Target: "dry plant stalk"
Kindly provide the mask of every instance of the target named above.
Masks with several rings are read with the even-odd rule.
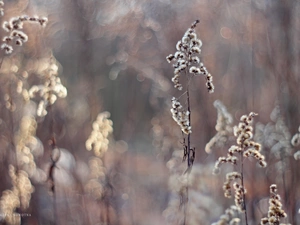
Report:
[[[244,178],[243,157],[247,158],[251,156],[258,160],[258,164],[262,167],[266,167],[267,165],[265,158],[261,153],[261,145],[253,140],[253,129],[252,125],[253,119],[257,114],[252,112],[248,115],[243,115],[240,119],[240,123],[232,129],[235,137],[236,137],[236,145],[232,145],[228,150],[227,157],[219,157],[215,165],[214,173],[218,173],[220,165],[224,163],[230,163],[237,166],[238,158],[235,154],[238,154],[240,159],[240,172],[231,172],[226,175],[226,180],[223,186],[224,193],[225,197],[230,198],[232,197],[231,190],[231,185],[233,182],[233,187],[235,191],[234,200],[235,198],[235,205],[239,212],[244,212],[245,216],[245,221],[247,225],[248,223],[246,205],[246,200],[245,195],[247,191],[244,186]]]
[[[206,85],[209,92],[213,94],[214,88],[212,81],[212,75],[208,72],[206,68],[200,60],[199,56],[201,52],[202,41],[198,39],[195,30],[196,26],[200,21],[197,19],[185,33],[182,38],[177,44],[176,47],[177,50],[174,55],[171,54],[165,58],[170,64],[173,60],[175,63],[173,64],[174,72],[174,76],[171,81],[174,83],[174,87],[180,91],[184,88],[180,81],[180,76],[184,76],[184,79],[186,79],[186,90],[180,97],[186,96],[187,107],[182,105],[178,98],[172,97],[172,106],[171,110],[172,116],[175,121],[180,127],[184,135],[187,136],[187,144],[185,140],[186,138],[184,136],[184,155],[183,159],[187,159],[187,166],[189,171],[193,164],[195,157],[195,148],[191,148],[191,132],[192,134],[191,117],[190,92],[189,87],[191,79],[195,76],[202,75],[206,78]]]
[[[283,209],[282,210],[282,205],[280,196],[281,195],[277,194],[277,186],[276,184],[272,184],[270,187],[270,192],[269,209],[267,217],[262,218],[260,224],[263,225],[269,224],[270,225],[285,225],[281,223],[280,224],[280,219],[283,218],[287,217],[287,215]]]
[[[180,126],[183,136],[183,151],[184,149],[183,161],[187,159],[187,168],[184,175],[180,178],[187,181],[179,190],[179,195],[182,196],[182,204],[184,208],[184,213],[183,224],[187,224],[187,212],[189,211],[187,207],[189,192],[188,184],[188,175],[191,171],[195,158],[196,149],[191,147],[191,135],[192,131],[191,120],[190,88],[190,83],[193,77],[196,76],[203,75],[206,79],[206,85],[209,93],[214,93],[214,86],[212,82],[213,79],[211,75],[204,66],[199,57],[201,52],[202,41],[197,36],[195,29],[200,20],[196,20],[186,32],[176,45],[176,50],[175,55],[171,54],[165,58],[169,63],[174,62],[173,66],[174,70],[174,76],[172,79],[175,88],[179,91],[183,91],[183,86],[180,81],[180,77],[183,76],[186,84],[186,91],[178,98],[172,97],[172,106],[171,111],[174,121]],[[185,97],[186,97],[185,101],[187,105],[185,106],[180,102],[180,98]]]
[[[104,203],[106,210],[106,223],[110,225],[110,212],[109,214],[110,200],[108,194],[108,190],[111,190],[111,185],[108,177],[106,171],[103,161],[104,154],[108,150],[109,138],[113,131],[113,122],[109,118],[111,113],[107,112],[103,112],[98,114],[97,119],[93,123],[93,129],[89,137],[86,142],[86,149],[89,151],[93,150],[95,155],[89,162],[90,175],[88,181],[84,187],[86,192],[92,195],[95,199],[100,200]]]

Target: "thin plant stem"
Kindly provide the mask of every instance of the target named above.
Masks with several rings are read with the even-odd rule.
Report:
[[[243,166],[244,168],[243,159],[243,152],[242,150],[240,154],[241,158],[241,183],[244,190],[243,191],[243,206],[245,218],[246,225],[248,225],[247,213],[246,202],[245,190],[244,183],[244,179]]]
[[[189,190],[188,185],[189,173],[191,169],[193,162],[191,159],[191,135],[189,132],[187,139],[187,164],[188,166],[187,171],[189,171],[187,174],[187,183],[185,189],[186,187],[186,198],[184,201],[184,220],[183,225],[186,225],[187,223],[187,212],[189,196]],[[190,126],[191,124],[191,111],[189,90],[189,86],[191,79],[189,76],[188,78],[186,91],[187,99],[187,109],[189,112],[188,118],[189,124]],[[185,69],[185,73],[187,77],[187,72]]]
[[[187,109],[189,112],[188,119],[190,127],[191,125],[191,113],[190,96],[190,91],[189,89],[190,85],[191,77],[187,76],[188,75],[187,70],[185,70],[185,74],[188,78],[187,83],[186,93],[187,97]],[[192,170],[191,169],[193,162],[191,159],[191,133],[189,133],[187,139],[187,158],[188,170]]]
[[[190,148],[191,136],[189,132],[188,136],[187,145],[187,152],[188,156],[187,157],[188,161],[187,159],[188,163],[188,170],[192,165],[190,158],[190,154],[191,146]],[[189,114],[188,117],[189,122],[191,125],[191,115],[190,104],[189,89],[189,83],[187,86],[187,101]]]
[[[58,219],[57,199],[57,193],[54,176],[54,169],[56,168],[56,164],[60,157],[60,150],[61,149],[57,148],[55,136],[54,125],[54,114],[52,106],[50,105],[49,107],[49,111],[51,115],[51,122],[50,126],[51,140],[50,139],[51,147],[51,151],[52,149],[51,156],[51,164],[49,172],[49,178],[51,182],[51,189],[53,196],[53,204],[54,220],[56,225],[59,224]],[[58,154],[56,157],[54,154],[54,150],[56,149],[58,150]]]
[[[285,171],[286,170],[282,169],[282,173],[281,171],[283,185],[284,197],[283,201],[285,206],[288,208],[289,218],[292,218],[292,215],[290,214],[288,198],[288,189],[286,183],[285,175]],[[284,161],[286,159],[284,158],[284,154],[282,151],[280,154],[280,159],[282,167],[283,169],[285,165]],[[289,165],[288,162],[287,165]]]

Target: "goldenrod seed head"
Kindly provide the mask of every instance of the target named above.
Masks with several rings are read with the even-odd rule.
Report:
[[[191,53],[195,53],[200,54],[201,53],[201,49],[197,46],[195,46],[191,48]]]
[[[16,39],[15,44],[19,46],[22,46],[23,43],[21,39]]]
[[[176,45],[176,49],[179,51],[181,51],[182,46],[182,42],[180,41],[178,41]]]
[[[169,64],[175,57],[171,54],[166,57],[166,58]]]
[[[299,160],[300,158],[300,151],[297,151],[294,155],[295,160]]]
[[[298,146],[300,143],[300,133],[296,133],[292,138],[291,143],[293,146]]]
[[[4,42],[8,43],[12,41],[13,37],[9,36],[5,36],[3,39],[3,43]]]
[[[12,27],[9,22],[5,21],[4,21],[2,25],[2,28],[7,32],[11,31],[12,29]]]
[[[12,46],[9,45],[5,43],[1,45],[1,49],[3,49],[4,50],[6,54],[10,54],[14,51],[13,50]]]
[[[201,74],[200,69],[194,66],[192,66],[191,68],[190,66],[189,72],[194,74],[197,75]]]

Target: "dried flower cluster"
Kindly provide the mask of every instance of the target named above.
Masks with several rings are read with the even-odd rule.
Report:
[[[230,149],[229,151],[229,155],[233,155],[233,153],[238,152],[243,152],[243,156],[246,157],[252,156],[257,159],[260,166],[262,167],[266,167],[267,165],[265,158],[261,153],[261,145],[258,143],[252,140],[253,138],[253,126],[252,128],[253,117],[257,115],[257,114],[252,112],[247,116],[248,115],[244,115],[240,118],[240,122],[239,125],[234,127],[234,136],[237,137],[237,146],[233,145]]]
[[[295,160],[300,160],[300,150],[298,150],[295,154],[294,152],[294,156]]]
[[[20,123],[20,127],[18,132],[15,137],[17,156],[18,162],[18,166],[20,167],[28,173],[30,177],[33,176],[37,169],[34,157],[35,155],[37,156],[42,153],[35,150],[41,147],[40,145],[39,147],[39,141],[35,135],[36,134],[37,124],[34,118],[29,116],[25,116],[21,119]]]
[[[38,181],[42,179],[42,173],[37,174],[40,170],[38,172],[35,161],[34,156],[39,154],[37,153],[42,151],[40,144],[38,140],[35,136],[37,125],[35,119],[29,116],[25,116],[21,119],[18,132],[14,136],[14,144],[16,152],[16,159],[17,169],[13,166],[9,164],[9,175],[12,180],[12,189],[8,190],[5,190],[2,194],[0,202],[0,213],[5,216],[1,218],[9,224],[20,224],[20,215],[16,212],[15,212],[17,208],[21,208],[22,211],[29,207],[32,192],[34,191],[34,187],[33,187],[29,178],[37,178],[36,180]]]
[[[236,179],[241,179],[241,174],[237,172],[230,172],[232,173],[227,173],[226,176],[226,181],[224,183],[223,188],[225,197],[229,198],[232,197],[231,190],[231,182],[232,182]]]
[[[272,225],[276,225],[280,224],[280,219],[283,218],[287,217],[287,215],[283,209],[282,210],[282,205],[280,196],[281,195],[277,194],[277,188],[276,184],[272,184],[270,187],[270,194],[271,196],[269,202],[269,207],[268,216],[264,218],[261,219],[261,225],[267,224]]]
[[[44,85],[35,85],[30,88],[29,93],[29,97],[32,98],[36,97],[38,94],[41,99],[39,103],[37,111],[37,115],[41,117],[47,115],[47,106],[52,105],[56,102],[57,98],[65,98],[67,95],[67,91],[66,87],[63,86],[59,77],[58,76],[58,68],[56,64],[51,64],[47,70],[45,76],[43,76],[44,81]]]
[[[237,160],[238,160],[236,156],[232,156],[228,155],[227,157],[219,157],[215,164],[214,171],[213,169],[213,174],[218,174],[220,171],[220,165],[225,163],[229,163],[235,165],[237,164]]]
[[[43,27],[45,26],[48,20],[45,16],[40,18],[38,16],[30,17],[26,15],[22,16],[16,17],[11,18],[9,21],[4,21],[2,27],[5,31],[9,33],[8,36],[3,37],[3,43],[0,48],[4,50],[6,54],[10,54],[14,51],[12,45],[13,43],[18,46],[22,46],[23,44],[24,43],[28,41],[28,37],[26,33],[22,31],[24,23],[27,22],[37,23]],[[1,9],[0,12],[1,14]]]
[[[295,134],[292,138],[291,142],[292,146],[296,147],[300,145],[300,126],[298,129],[298,133]],[[300,158],[300,150],[298,150],[298,151],[294,153],[294,156],[295,160],[299,160]]]
[[[253,117],[258,115],[252,112],[247,116],[248,115],[244,115],[240,118],[240,122],[239,125],[234,127],[233,130],[234,136],[236,137],[236,141],[237,145],[232,145],[228,150],[228,152],[227,157],[219,157],[219,158],[215,164],[215,168],[214,172],[217,173],[219,169],[220,164],[225,163],[237,164],[237,157],[233,155],[236,153],[243,153],[243,156],[246,157],[252,156],[258,160],[260,166],[262,167],[266,167],[267,163],[266,164],[265,158],[260,152],[261,148],[260,144],[252,140],[253,136],[253,126],[252,128]]]
[[[9,174],[12,180],[12,182],[13,186],[11,190],[5,190],[2,195],[0,202],[0,206],[1,214],[6,216],[4,217],[5,221],[9,224],[20,224],[20,216],[15,212],[16,208],[20,208],[24,209],[28,208],[31,196],[31,194],[34,190],[34,187],[32,186],[30,181],[26,172],[22,170],[16,171],[15,167],[11,165],[9,167]]]
[[[190,112],[188,111],[184,111],[182,106],[180,102],[174,97],[172,99],[172,107],[171,111],[173,119],[175,120],[180,127],[183,133],[188,134],[189,134],[192,132],[190,124],[189,117]]]
[[[103,112],[98,115],[96,121],[94,121],[93,126],[93,130],[90,135],[86,142],[86,147],[89,151],[93,149],[96,156],[100,156],[107,151],[109,142],[108,137],[112,132],[113,130],[113,126],[112,128],[113,122],[109,119],[107,119],[111,116],[109,112]]]
[[[214,92],[214,86],[212,82],[213,79],[211,75],[200,61],[199,55],[201,52],[202,40],[198,39],[195,30],[195,28],[199,20],[196,20],[192,25],[185,33],[182,38],[177,44],[176,47],[177,51],[174,55],[170,54],[170,55],[166,57],[167,60],[170,64],[172,61],[176,61],[173,65],[174,69],[174,76],[171,81],[174,83],[174,87],[178,89],[178,90],[182,90],[182,85],[179,80],[181,73],[184,72],[187,76],[187,70],[190,74],[197,75],[204,75],[206,78],[206,84],[207,88],[210,93]]]
[[[236,183],[234,183],[233,186],[235,190],[235,194],[234,198],[235,200],[235,204],[240,212],[244,212],[245,211],[244,200],[244,196],[247,192],[245,188],[240,184]]]
[[[103,112],[98,115],[96,121],[94,121],[93,126],[93,130],[90,135],[86,143],[86,147],[89,151],[93,149],[95,156],[89,162],[89,167],[91,172],[85,188],[86,191],[91,194],[98,199],[102,197],[104,189],[104,184],[106,176],[105,173],[105,168],[103,164],[102,158],[104,154],[108,148],[109,141],[108,136],[112,133],[113,129],[112,124],[114,123],[109,119],[110,115],[110,112]]]
[[[246,190],[243,186],[236,182],[234,184],[233,182],[233,187],[235,190],[235,205],[240,212],[243,212],[244,210],[244,204],[243,197],[246,192]],[[234,180],[239,179],[240,181],[242,177],[240,173],[236,172],[226,173],[226,180],[224,183],[223,188],[225,197],[230,198],[232,197],[231,188],[231,184]]]
[[[298,129],[298,133],[297,133],[292,137],[291,144],[295,147],[300,145],[300,126]]]
[[[232,115],[228,112],[226,108],[220,100],[216,100],[214,103],[214,106],[217,110],[217,122],[215,128],[217,132],[217,134],[206,144],[205,149],[206,153],[211,153],[213,147],[215,146],[219,147],[223,147],[232,132],[232,124],[233,120]]]
[[[5,107],[10,111],[13,112],[16,110],[16,105],[13,101],[11,96],[10,95],[6,93],[7,94],[4,94]]]
[[[260,143],[265,147],[270,149],[270,151],[277,159],[281,159],[286,156],[290,156],[292,152],[291,139],[292,138],[288,128],[285,122],[284,118],[281,114],[279,106],[276,106],[272,112],[270,116],[271,120],[275,123],[269,123],[265,125],[260,123],[257,124],[255,129],[255,133],[254,140],[258,141]]]
[[[221,215],[220,219],[216,222],[211,224],[214,225],[236,225],[240,224],[240,219],[235,216],[235,215],[239,213],[239,211],[238,209],[234,204],[227,209],[225,210],[225,214]]]
[[[248,115],[244,115],[240,118],[240,122],[237,126],[233,127],[233,133],[236,138],[237,145],[232,145],[228,150],[227,157],[219,157],[215,164],[214,173],[218,173],[219,171],[220,164],[226,163],[237,164],[238,158],[233,154],[239,154],[242,161],[244,157],[254,156],[258,161],[260,166],[263,167],[267,166],[264,156],[260,152],[261,148],[260,144],[252,140],[253,136],[253,126],[252,128],[253,117],[258,115],[252,112]],[[233,186],[235,193],[234,197],[235,199],[235,205],[239,212],[245,212],[246,217],[245,206],[245,198],[246,190],[244,186],[243,179],[243,162],[241,162],[241,169],[240,173],[236,172],[232,172],[227,174],[223,187],[225,197],[232,198],[231,189],[231,183],[235,180],[239,178],[240,182],[234,182]]]

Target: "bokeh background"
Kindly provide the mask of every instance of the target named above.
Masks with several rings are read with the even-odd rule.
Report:
[[[300,58],[300,1],[242,0],[192,0],[188,1],[166,0],[48,0],[12,0],[4,2],[4,13],[1,22],[25,14],[31,16],[35,15],[49,17],[45,29],[33,24],[24,24],[24,29],[30,40],[21,47],[16,47],[10,56],[1,51],[2,64],[0,71],[1,98],[0,125],[1,177],[0,188],[2,192],[14,186],[9,172],[10,165],[21,169],[15,155],[22,119],[27,114],[34,120],[35,131],[31,134],[35,139],[35,147],[29,148],[41,151],[32,157],[39,175],[28,176],[34,189],[27,207],[16,207],[14,212],[31,214],[21,217],[21,224],[108,224],[129,225],[183,224],[182,216],[185,201],[176,188],[180,175],[174,177],[174,172],[180,174],[186,163],[180,159],[183,155],[181,130],[172,119],[170,111],[172,97],[181,95],[172,87],[173,68],[166,60],[166,56],[176,51],[175,45],[194,20],[201,19],[196,29],[197,35],[203,41],[201,60],[213,76],[215,88],[214,94],[208,94],[203,77],[194,77],[191,84],[192,136],[192,145],[196,147],[196,156],[189,200],[190,210],[186,224],[210,224],[217,221],[227,207],[233,204],[233,199],[225,199],[222,188],[226,173],[234,168],[226,165],[219,176],[212,176],[213,165],[219,156],[224,155],[234,139],[228,138],[224,144],[215,147],[209,155],[205,150],[205,146],[216,133],[217,111],[213,104],[216,99],[222,101],[233,118],[233,125],[237,124],[241,115],[254,111],[260,115],[254,118],[261,132],[260,140],[269,166],[265,169],[258,168],[253,160],[245,160],[245,171],[249,224],[258,224],[268,209],[269,186],[273,183],[277,184],[288,219],[283,221],[300,225],[300,185],[299,162],[292,156],[298,149],[290,144],[300,125],[299,72]],[[42,83],[43,73],[53,64],[57,65],[57,73],[68,92],[67,98],[58,99],[49,109],[47,116],[41,117],[36,116],[36,109],[39,99],[24,100],[24,96],[16,90],[21,81],[23,90]],[[94,151],[87,151],[86,143],[98,114],[108,110],[114,131],[108,136],[109,144],[101,158],[102,175],[97,177],[101,190],[99,195],[94,195],[85,189],[93,169],[90,162],[95,159]],[[54,136],[62,152],[54,173],[56,195],[55,199],[48,182],[52,148],[48,141]],[[7,108],[8,97],[15,107],[12,111]],[[1,223],[8,224],[2,212]],[[5,30],[0,30],[1,37],[6,35]]]

